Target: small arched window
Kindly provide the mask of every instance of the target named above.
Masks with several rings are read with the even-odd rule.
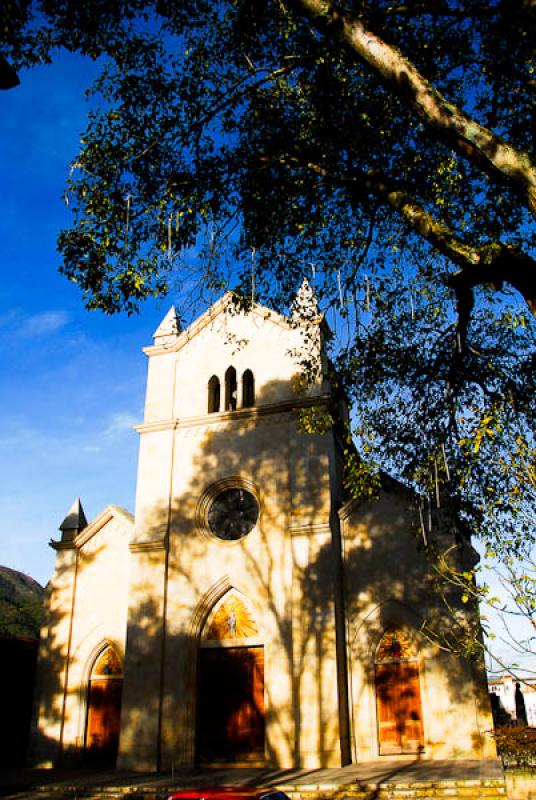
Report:
[[[243,374],[242,379],[242,408],[254,407],[255,401],[254,377],[251,370],[247,369]]]
[[[208,413],[218,412],[220,409],[220,382],[217,376],[213,375],[210,379],[208,385]]]
[[[232,366],[227,369],[225,376],[225,410],[235,411],[237,407],[237,385],[236,370]]]

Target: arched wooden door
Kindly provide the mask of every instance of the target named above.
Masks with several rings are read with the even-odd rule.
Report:
[[[255,763],[264,761],[265,724],[264,719],[264,647],[260,644],[257,627],[246,605],[238,593],[230,592],[216,606],[209,618],[200,642],[197,699],[197,760],[201,763]]]
[[[98,655],[91,672],[88,689],[86,733],[85,738],[85,757],[87,761],[100,765],[115,765],[119,741],[123,674],[120,660],[112,646],[108,646]]]
[[[380,755],[421,752],[424,744],[419,664],[414,646],[401,629],[391,629],[385,632],[377,651],[375,665],[375,678],[377,709],[379,749]]]

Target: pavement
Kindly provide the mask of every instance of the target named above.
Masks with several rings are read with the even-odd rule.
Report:
[[[359,784],[374,785],[389,783],[411,784],[420,782],[435,783],[446,781],[491,781],[502,780],[503,776],[500,760],[474,761],[381,760],[339,768],[307,769],[235,768],[191,768],[162,773],[149,773],[118,771],[114,770],[0,768],[0,796],[5,797],[43,787],[73,791],[101,787],[117,788],[184,788],[196,786],[262,786],[293,787],[310,791],[328,787],[333,788]]]

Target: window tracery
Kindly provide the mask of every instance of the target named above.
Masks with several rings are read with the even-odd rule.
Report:
[[[238,386],[236,369],[231,365],[225,372],[224,387],[225,385],[224,408],[225,411],[235,411],[238,407]],[[243,372],[241,382],[242,386],[241,399],[241,408],[253,408],[255,404],[255,382],[252,370],[247,369]],[[208,383],[208,413],[216,413],[220,411],[221,401],[221,388],[220,381],[217,375],[212,375]]]

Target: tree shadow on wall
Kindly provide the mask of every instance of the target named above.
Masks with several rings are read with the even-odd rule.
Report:
[[[266,647],[266,754],[270,764],[302,766],[315,754],[321,767],[333,763],[340,746],[340,729],[346,737],[345,720],[338,717],[338,699],[344,704],[344,624],[339,603],[344,590],[347,613],[346,630],[352,665],[358,663],[361,680],[356,694],[349,701],[351,713],[374,692],[374,661],[376,645],[387,626],[398,623],[419,631],[425,609],[428,628],[439,631],[453,624],[431,594],[433,582],[427,578],[424,559],[417,555],[412,523],[414,508],[410,494],[391,485],[384,501],[390,513],[378,512],[379,505],[367,502],[358,513],[373,535],[354,541],[341,566],[337,526],[333,524],[333,505],[341,503],[340,495],[330,496],[329,474],[336,483],[339,478],[336,453],[325,446],[326,438],[297,432],[295,414],[274,410],[263,414],[263,395],[248,413],[216,414],[198,426],[179,426],[175,432],[170,503],[150,508],[145,517],[145,534],[151,540],[151,531],[167,534],[168,561],[160,554],[145,553],[146,573],[158,574],[161,588],[149,614],[151,584],[135,588],[134,597],[145,597],[139,608],[131,607],[130,626],[135,629],[141,660],[154,658],[154,681],[163,687],[157,710],[159,734],[149,722],[156,708],[129,706],[132,719],[123,719],[124,729],[149,747],[152,735],[161,737],[160,768],[192,763],[199,754],[196,744],[199,644],[208,615],[216,602],[231,588],[239,589],[254,605]],[[258,495],[262,512],[255,530],[237,542],[221,541],[211,532],[202,511],[204,498],[217,486],[241,485],[241,480]],[[462,659],[435,653],[448,676],[446,706],[473,701],[473,667]],[[487,711],[487,694],[479,693],[475,700]],[[339,675],[343,697],[337,697],[337,652],[339,659]],[[279,388],[275,381],[267,393],[273,398]],[[165,613],[165,638],[159,621]],[[419,643],[430,651],[429,643],[421,638]]]
[[[296,432],[296,416],[287,410],[263,412],[263,396],[258,394],[256,409],[214,415],[198,427],[179,427],[175,434],[175,453],[171,504],[152,507],[145,516],[144,533],[149,540],[152,532],[169,531],[167,596],[157,600],[166,606],[166,634],[163,646],[160,630],[154,630],[153,617],[132,606],[130,626],[135,626],[140,649],[156,654],[164,649],[163,697],[160,711],[162,736],[161,767],[168,768],[174,763],[191,763],[198,754],[195,741],[199,642],[206,621],[215,603],[233,587],[251,601],[266,652],[266,753],[270,763],[300,764],[308,753],[318,753],[323,765],[339,751],[335,626],[336,556],[330,531],[330,495],[329,472],[334,468],[323,438]],[[261,511],[256,528],[237,542],[222,541],[208,529],[202,498],[221,486],[245,485],[258,497]],[[158,574],[164,582],[164,560],[161,553],[143,553],[143,574]],[[270,398],[289,390],[286,382],[273,382],[265,391]],[[124,720],[124,725],[140,731],[140,720]],[[140,598],[146,590],[142,579],[133,594]]]
[[[143,537],[133,544],[128,633],[120,748],[132,769],[170,769],[199,761],[199,647],[209,615],[217,602],[234,587],[252,604],[265,650],[266,760],[274,766],[298,766],[335,764],[343,738],[343,761],[348,759],[348,720],[344,718],[346,636],[351,667],[359,666],[358,692],[348,700],[351,714],[374,693],[374,652],[385,628],[396,622],[418,631],[425,607],[429,628],[440,630],[452,624],[432,595],[432,581],[423,577],[423,563],[414,555],[416,546],[409,520],[414,511],[411,495],[391,485],[382,505],[369,501],[355,510],[357,534],[345,543],[345,561],[341,564],[339,533],[334,511],[342,504],[341,493],[329,487],[340,483],[340,454],[326,445],[327,437],[299,433],[294,412],[263,408],[263,394],[259,392],[256,409],[211,415],[198,425],[180,425],[168,435],[175,440],[172,470],[162,469],[161,495],[170,497],[144,511]],[[62,639],[54,633],[64,627],[69,610],[52,602],[43,653],[47,666],[40,676],[52,704],[46,711],[58,738],[35,735],[35,750],[58,763],[64,704],[65,650]],[[245,485],[258,496],[261,510],[256,529],[236,542],[222,541],[209,528],[205,512],[217,487]],[[466,702],[472,698],[471,666],[459,659],[440,655],[449,674],[446,705]],[[289,387],[276,381],[266,390],[270,399]],[[68,684],[67,692],[83,692],[85,687]],[[341,612],[343,593],[347,610],[346,625]],[[237,700],[236,714],[246,713]],[[79,757],[80,750],[63,756]],[[98,551],[87,558],[98,559]]]
[[[424,707],[425,727],[432,728],[436,714],[448,728],[449,718],[461,713],[474,719],[475,711],[480,715],[489,715],[490,709],[484,665],[479,645],[481,632],[477,609],[463,604],[460,590],[441,581],[419,542],[417,513],[414,494],[388,477],[379,500],[357,503],[350,520],[345,523],[345,555],[344,572],[348,621],[348,648],[352,668],[361,678],[353,682],[354,694],[352,701],[355,710],[375,697],[378,678],[375,665],[377,649],[386,630],[397,628],[407,632],[413,640],[420,669],[421,690]],[[476,724],[470,745],[475,753],[482,752],[482,733]],[[471,640],[476,643],[474,659],[461,655],[462,644]],[[441,548],[446,550],[454,544],[454,530],[442,534]],[[452,550],[452,559],[464,559],[464,552]],[[451,741],[456,741],[458,732],[450,729]]]
[[[52,579],[47,585],[43,624],[41,629],[27,760],[28,765],[49,764],[56,766],[79,764],[83,755],[78,748],[64,742],[65,712],[70,697],[78,695],[82,691],[87,691],[87,687],[81,687],[71,679],[72,652],[68,653],[69,632],[73,595],[71,590],[65,591],[65,585],[71,583],[74,569],[67,563],[63,563],[56,569]],[[103,548],[98,548],[79,557],[78,566],[79,573],[86,567],[97,561]]]

